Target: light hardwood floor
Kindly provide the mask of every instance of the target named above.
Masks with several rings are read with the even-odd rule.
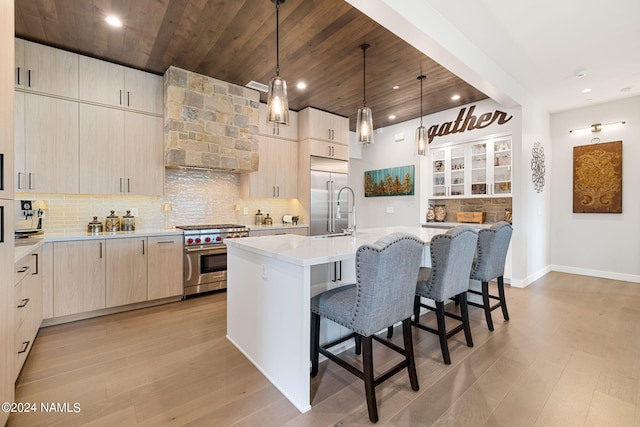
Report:
[[[414,329],[420,391],[411,391],[406,373],[400,373],[377,388],[380,426],[640,426],[640,284],[615,281],[552,272],[525,289],[506,288],[511,321],[504,323],[499,310],[494,311],[495,332],[487,331],[481,309],[470,308],[474,348],[467,348],[462,333],[450,341],[452,365],[444,366],[436,336]],[[319,376],[312,381],[312,411],[301,414],[225,339],[225,293],[219,293],[165,305],[42,329],[17,383],[16,402],[79,402],[80,413],[49,414],[41,413],[11,414],[9,426],[59,425],[122,426],[188,426],[340,426],[369,424],[362,382],[333,363],[321,363]],[[379,345],[373,361],[379,370],[397,360],[397,356]],[[396,333],[393,340],[401,340],[401,333]]]

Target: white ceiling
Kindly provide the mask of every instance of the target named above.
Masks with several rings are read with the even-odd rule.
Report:
[[[528,93],[537,98],[548,111],[552,113],[586,106],[640,94],[640,0],[538,0],[534,2],[506,0],[420,0],[441,14],[445,21],[454,26],[468,41],[467,46],[475,46]],[[415,3],[410,0],[385,1],[388,7],[397,10]],[[576,72],[586,69],[587,75],[581,79],[575,78]],[[467,81],[492,96],[479,82]],[[452,71],[465,79],[464,73],[448,67]],[[581,93],[584,88],[592,88],[591,93]]]

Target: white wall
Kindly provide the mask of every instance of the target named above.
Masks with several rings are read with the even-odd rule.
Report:
[[[640,97],[635,97],[551,115],[551,133],[553,144],[553,166],[551,172],[552,189],[551,194],[551,262],[553,270],[636,282],[640,282],[640,192],[638,188],[640,181],[640,169],[637,165],[640,158]],[[573,146],[589,145],[595,136],[603,142],[623,140],[623,181],[622,214],[581,214],[572,212],[573,160]],[[614,122],[625,119],[626,124],[618,127],[604,129],[598,133],[584,132],[568,133],[569,129],[584,127],[594,123]]]

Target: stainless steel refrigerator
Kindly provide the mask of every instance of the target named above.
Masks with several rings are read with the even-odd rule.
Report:
[[[349,192],[344,190],[340,197],[341,218],[336,218],[337,201],[336,197],[340,189],[348,185],[348,162],[344,161],[312,156],[311,161],[310,235],[322,235],[332,233],[339,233],[348,228],[348,220],[349,216],[346,212],[351,210],[348,202]]]

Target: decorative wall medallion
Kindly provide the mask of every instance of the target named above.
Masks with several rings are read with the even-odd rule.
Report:
[[[540,142],[535,142],[532,149],[531,169],[532,171],[532,179],[536,193],[541,193],[543,189],[545,182],[545,160],[544,149]]]

